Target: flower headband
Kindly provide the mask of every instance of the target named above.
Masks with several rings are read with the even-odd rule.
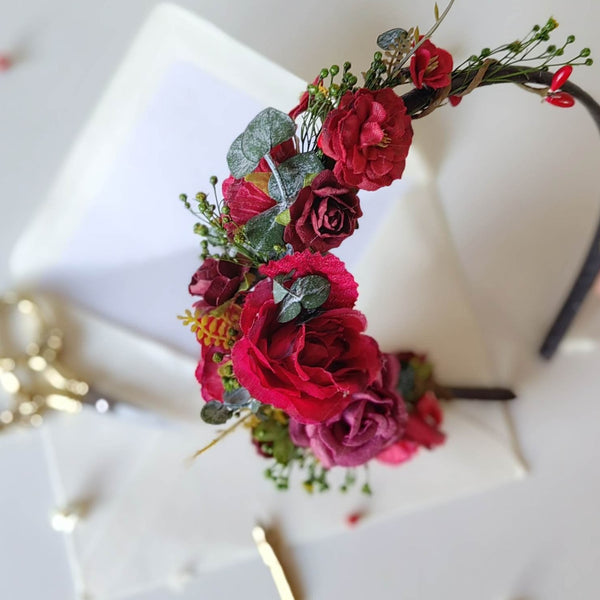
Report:
[[[258,453],[272,461],[265,474],[281,489],[287,489],[293,464],[304,470],[306,491],[329,489],[327,474],[332,467],[347,467],[342,491],[356,482],[355,468],[374,460],[390,464],[406,462],[422,447],[431,449],[443,443],[441,400],[453,397],[506,400],[515,397],[509,389],[445,388],[436,382],[426,356],[413,353],[384,354],[374,339],[365,334],[366,318],[354,308],[358,295],[356,281],[332,251],[354,232],[363,213],[359,198],[360,190],[374,191],[402,177],[413,136],[412,122],[447,104],[454,106],[478,87],[499,83],[514,83],[556,107],[571,107],[577,98],[588,109],[600,128],[600,105],[569,80],[574,65],[593,64],[586,47],[573,58],[564,58],[575,37],[569,35],[561,47],[547,43],[558,24],[552,17],[544,26],[535,25],[525,39],[482,51],[455,67],[452,54],[434,45],[430,38],[452,6],[452,0],[441,16],[436,4],[434,26],[422,36],[418,28],[389,30],[376,38],[379,47],[360,84],[349,63],[323,68],[288,115],[270,107],[259,113],[232,143],[226,158],[231,175],[222,184],[222,199],[217,191],[217,177],[211,177],[215,203],[203,192],[196,195],[194,207],[184,194],[180,200],[199,219],[194,231],[201,236],[202,264],[192,278],[188,291],[199,300],[179,318],[195,333],[202,350],[196,373],[205,403],[200,416],[208,423],[221,425],[233,418],[235,422],[197,455],[243,424],[247,428]],[[548,359],[554,352],[600,267],[600,227],[585,265],[540,351]],[[361,490],[371,493],[367,479]]]

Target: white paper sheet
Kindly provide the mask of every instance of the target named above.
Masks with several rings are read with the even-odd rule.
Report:
[[[73,368],[108,386],[111,393],[158,409],[161,401],[191,424],[160,431],[90,415],[57,420],[47,432],[48,449],[59,502],[89,498],[92,509],[72,538],[71,554],[80,588],[99,598],[111,598],[165,581],[181,568],[210,569],[250,553],[249,530],[256,517],[277,522],[291,544],[341,531],[345,514],[366,501],[355,496],[304,497],[303,493],[275,494],[260,475],[265,463],[255,456],[245,435],[237,433],[187,471],[181,461],[214,434],[214,429],[196,423],[200,400],[193,375],[197,346],[193,336],[179,325],[174,317],[191,303],[185,288],[198,261],[191,220],[176,198],[206,188],[209,175],[226,176],[224,159],[228,145],[259,109],[269,104],[287,111],[293,105],[305,84],[181,9],[163,5],[149,19],[68,160],[47,205],[20,242],[12,258],[13,272],[22,285],[54,291],[113,321],[161,342],[161,346],[83,313],[68,309],[62,316],[79,343],[67,358]],[[446,383],[496,383],[427,169],[413,147],[403,182],[373,194],[361,194],[364,217],[359,231],[339,251],[360,283],[360,306],[370,320],[370,330],[386,349],[411,348],[429,352]],[[433,453],[425,453],[402,469],[374,468],[373,484],[378,493],[367,504],[371,518],[380,518],[466,493],[472,493],[523,476],[524,470],[516,455],[502,406],[456,403],[447,414],[448,445]],[[190,358],[169,352],[164,345],[184,351]],[[122,559],[113,561],[117,548]]]

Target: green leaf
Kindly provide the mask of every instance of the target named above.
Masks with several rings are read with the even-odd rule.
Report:
[[[314,152],[309,152],[296,155],[279,165],[277,169],[287,197],[283,199],[275,177],[271,177],[269,181],[269,195],[278,202],[288,201],[292,201],[305,184],[305,179],[308,175],[319,174],[324,168],[321,162]]]
[[[213,400],[206,403],[201,410],[201,416],[202,420],[209,424],[218,425],[224,424],[234,413],[222,403],[215,400]]]
[[[227,161],[229,169],[234,178],[238,179],[243,177],[255,169],[262,157],[256,159],[246,155],[242,147],[242,139],[244,134],[240,134],[231,145],[227,154]]]
[[[291,292],[298,296],[303,307],[308,310],[312,310],[318,308],[326,301],[329,296],[331,287],[329,281],[325,278],[318,275],[307,275],[296,280],[291,288]]]
[[[269,107],[260,112],[248,125],[242,136],[241,145],[244,155],[253,159],[259,160],[268,153],[271,149],[293,137],[296,127],[292,119],[287,114],[273,108]]]
[[[304,187],[310,186],[316,177],[317,177],[318,173],[312,173],[307,175],[306,175],[304,179],[303,186]]]
[[[271,419],[259,423],[253,428],[253,432],[252,434],[255,439],[260,442],[275,442],[279,440],[287,438],[287,429],[281,424]]]
[[[281,323],[285,323],[290,321],[297,317],[300,314],[302,307],[300,300],[292,295],[287,294],[281,303],[279,315],[278,320]]]
[[[279,464],[286,465],[292,460],[296,447],[291,441],[287,436],[274,442],[273,449],[273,457]]]
[[[434,6],[434,16],[436,21],[439,21],[440,16],[439,12],[439,8],[437,2],[436,2]]]
[[[247,389],[241,387],[234,390],[225,392],[223,398],[223,404],[230,408],[241,408],[246,406],[250,403],[252,399]]]
[[[253,249],[258,252],[265,255],[271,255],[275,246],[280,245],[284,245],[283,238],[284,226],[277,222],[276,218],[281,210],[280,206],[277,205],[254,217],[247,222],[245,226],[245,234],[248,241]]]
[[[276,218],[276,222],[284,226],[287,226],[291,221],[291,217],[289,208],[278,214]]]
[[[231,174],[236,178],[242,178],[255,169],[259,162],[272,148],[293,137],[295,130],[295,125],[292,119],[286,114],[273,108],[269,107],[260,112],[248,125],[243,133],[234,140],[227,154],[227,161]]]
[[[406,36],[407,34],[406,30],[399,28],[395,28],[387,31],[379,35],[377,39],[377,45],[383,50],[388,50],[394,47],[395,45],[402,36]]]
[[[278,281],[275,278],[273,281],[273,297],[276,304],[280,303],[289,293],[289,290]]]

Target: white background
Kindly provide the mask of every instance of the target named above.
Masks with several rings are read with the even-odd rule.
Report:
[[[561,355],[550,366],[535,360],[535,348],[577,266],[598,214],[597,172],[600,144],[583,109],[567,111],[540,105],[532,95],[497,87],[476,92],[456,109],[444,108],[414,127],[421,147],[438,170],[442,197],[476,303],[502,378],[528,393],[513,406],[514,420],[532,476],[520,483],[356,531],[318,544],[287,549],[306,598],[457,599],[590,599],[598,597],[597,568],[600,562],[600,520],[596,514],[600,492],[600,413],[596,372],[600,355]],[[0,1],[0,47],[17,54],[14,69],[0,76],[0,253],[5,257],[48,189],[68,149],[154,1],[19,2]],[[323,66],[349,59],[358,66],[367,64],[376,34],[392,26],[420,24],[423,31],[432,18],[432,7],[421,0],[351,2],[336,0],[284,3],[280,1],[220,2],[182,2],[244,42],[307,80]],[[72,590],[62,539],[47,526],[52,501],[40,440],[35,432],[0,440],[0,596],[12,600],[69,600]],[[552,14],[562,23],[558,35],[577,34],[576,47],[596,45],[600,20],[600,6],[591,0],[521,1],[459,0],[435,41],[461,58],[481,48],[512,40]],[[276,598],[267,571],[258,560],[191,582],[182,598]],[[582,334],[598,336],[598,302],[590,298],[576,327]],[[600,99],[599,66],[579,69],[572,78]],[[0,264],[0,289],[10,287],[6,260]],[[165,591],[138,597],[151,600],[171,598]]]

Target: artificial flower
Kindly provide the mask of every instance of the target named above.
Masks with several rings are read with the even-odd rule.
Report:
[[[231,175],[222,182],[222,191],[225,205],[228,207],[230,220],[226,228],[229,230],[245,224],[252,218],[274,206],[276,202],[267,193],[270,168],[264,157],[253,172],[241,179],[236,179]],[[272,149],[271,155],[275,164],[279,164],[295,155],[296,151],[292,140],[288,140]]]
[[[358,286],[353,276],[346,268],[344,262],[332,254],[313,253],[308,250],[287,255],[277,261],[271,261],[259,268],[260,274],[273,278],[280,276],[288,276],[287,285],[292,284],[296,279],[310,275],[318,275],[328,280],[331,287],[329,295],[322,307],[324,309],[339,308],[343,307],[352,308],[355,304],[358,297]]]
[[[207,402],[215,400],[221,402],[223,401],[224,387],[219,371],[219,364],[214,360],[218,350],[215,346],[202,346],[201,356],[196,369],[195,374],[196,378],[200,385],[201,392],[203,399]],[[223,357],[222,361],[226,360]]]
[[[326,310],[303,322],[295,320],[285,323],[278,322],[279,306],[274,302],[271,281],[263,280],[247,295],[240,319],[241,337],[232,350],[234,372],[239,382],[257,400],[283,410],[291,417],[302,423],[319,423],[341,413],[352,401],[352,394],[364,391],[380,375],[381,359],[377,343],[370,337],[363,334],[367,321],[360,312],[345,307]]]
[[[383,362],[384,367],[378,381],[365,391],[353,394],[351,403],[338,415],[318,424],[302,424],[290,419],[289,430],[292,441],[300,447],[309,447],[317,459],[327,468],[335,466],[355,467],[364,464],[381,453],[385,449],[402,437],[406,421],[406,410],[402,399],[395,390],[398,369],[396,359],[390,355],[386,355]]]
[[[434,89],[443,88],[451,84],[451,75],[453,68],[453,60],[451,54],[445,50],[437,47],[429,40],[425,40],[412,56],[410,64],[410,71],[411,77],[416,88],[420,89],[425,85]]]
[[[324,154],[336,161],[333,171],[342,184],[366,190],[376,190],[391,183],[402,176],[413,133],[410,116],[406,114],[405,102],[392,89],[386,88],[377,91],[361,88],[356,93],[348,92],[342,97],[339,107],[331,111],[325,120],[318,143]]]
[[[381,462],[394,465],[401,464],[411,459],[417,452],[420,447],[431,449],[444,443],[446,436],[439,428],[443,420],[443,414],[437,398],[433,392],[428,391],[419,399],[411,412],[409,412],[404,435],[401,439],[378,454],[376,458]]]
[[[362,214],[356,190],[340,184],[332,171],[326,170],[318,174],[310,185],[302,188],[290,209],[291,222],[285,228],[284,237],[285,243],[290,243],[295,251],[299,252],[308,248],[317,251],[324,252],[337,247],[348,237],[353,233],[357,226],[357,220]]]
[[[421,446],[431,449],[444,443],[446,435],[439,428],[443,420],[443,412],[435,394],[429,390],[418,400],[413,411],[409,415],[408,421],[406,427],[405,439],[415,442]]]
[[[239,289],[244,277],[248,271],[248,267],[238,263],[226,260],[207,257],[199,268],[194,274],[188,288],[191,295],[203,297],[201,301],[195,304],[201,308],[207,308],[220,306],[233,297]]]

